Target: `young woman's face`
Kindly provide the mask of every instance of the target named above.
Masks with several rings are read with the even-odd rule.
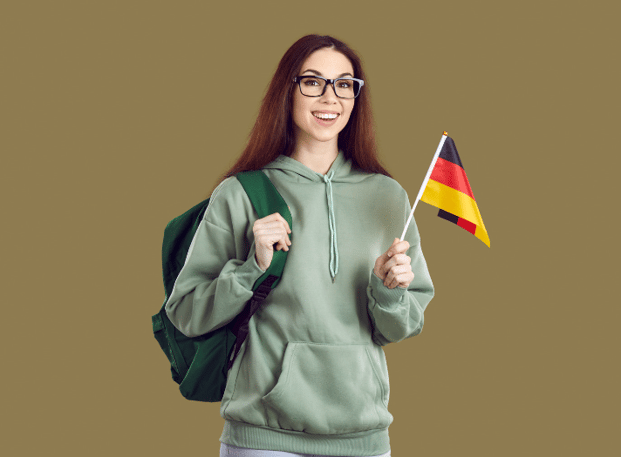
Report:
[[[323,95],[319,97],[309,97],[302,94],[299,87],[295,87],[293,101],[293,117],[296,143],[303,142],[310,146],[315,142],[327,142],[332,141],[337,143],[339,132],[346,126],[354,106],[354,99],[345,99],[337,97],[331,84],[328,84]],[[322,76],[328,79],[333,79],[341,77],[355,77],[353,67],[348,58],[339,52],[329,48],[322,48],[312,53],[305,61],[302,66],[301,71],[297,76],[314,75]]]

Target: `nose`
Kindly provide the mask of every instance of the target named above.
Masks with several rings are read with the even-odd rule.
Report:
[[[321,99],[332,100],[336,101],[337,97],[335,91],[334,82],[330,83],[327,83],[323,93]]]

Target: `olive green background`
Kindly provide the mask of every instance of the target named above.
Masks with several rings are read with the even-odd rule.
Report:
[[[393,456],[603,456],[618,453],[619,409],[619,299],[615,289],[619,273],[617,228],[619,148],[619,10],[612,1],[572,1],[272,2],[126,1],[5,2],[0,9],[1,87],[3,342],[2,410],[4,455],[125,456],[218,455],[221,426],[218,405],[185,401],[170,377],[167,362],[152,335],[150,318],[162,304],[160,249],[165,224],[207,195],[244,147],[266,88],[281,56],[296,39],[308,33],[330,34],[350,44],[363,58],[373,103],[380,154],[384,164],[414,199],[444,129],[455,140],[491,239],[491,250],[470,234],[436,217],[437,209],[421,203],[416,212],[423,248],[438,293],[427,309],[425,328],[420,336],[385,348],[390,369]]]

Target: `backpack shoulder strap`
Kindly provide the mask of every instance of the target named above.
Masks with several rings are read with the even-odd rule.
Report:
[[[260,219],[276,212],[281,214],[288,223],[291,230],[293,230],[291,214],[287,205],[283,198],[268,177],[260,170],[239,173],[236,176],[242,185],[255,209]],[[269,268],[255,283],[252,291],[256,291],[259,286],[271,276],[275,277],[270,279],[270,289],[276,287],[283,271],[287,255],[285,250],[275,251]]]
[[[240,350],[248,335],[250,319],[270,292],[278,283],[282,274],[287,256],[287,250],[274,251],[271,264],[263,275],[257,279],[253,287],[253,295],[242,312],[230,323],[230,329],[236,336],[235,344],[227,368],[231,369]],[[293,231],[292,219],[289,209],[284,200],[267,176],[261,171],[248,171],[236,175],[246,192],[260,219],[276,212],[280,213]]]

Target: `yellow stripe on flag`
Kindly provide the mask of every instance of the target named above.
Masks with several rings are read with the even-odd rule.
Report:
[[[421,200],[426,203],[444,210],[475,224],[486,232],[481,216],[476,203],[472,198],[465,194],[450,187],[433,180],[429,179]],[[483,242],[483,238],[479,237]],[[487,244],[489,243],[489,238]]]
[[[474,235],[487,245],[489,248],[490,246],[490,242],[489,237],[485,229],[486,228],[481,227],[477,225]]]

